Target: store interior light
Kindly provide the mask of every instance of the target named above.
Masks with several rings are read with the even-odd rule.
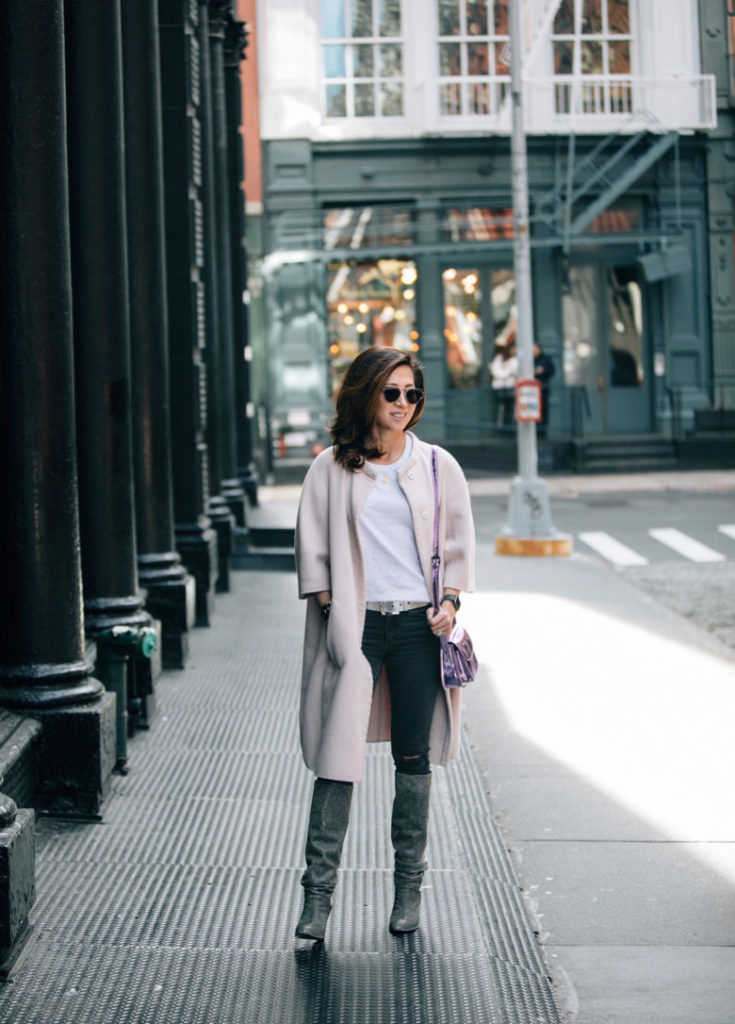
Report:
[[[413,266],[405,266],[401,272],[401,280],[404,285],[412,285],[417,279],[417,269]]]
[[[340,352],[340,345],[335,343],[335,344],[330,345],[329,350],[330,354],[334,356],[338,355]]]
[[[369,308],[368,303],[366,302],[361,302],[358,307],[359,312],[362,313],[367,313]]]
[[[353,324],[354,322],[354,317],[351,315],[349,315],[344,317],[344,323],[349,326]]]
[[[403,298],[407,301],[411,301],[415,296],[414,290],[410,288],[406,288],[403,293]]]
[[[418,340],[420,336],[419,332],[416,330],[412,330],[409,335],[410,339],[414,341]]]
[[[420,350],[420,346],[417,342],[413,342],[411,346],[411,350],[414,352],[418,352]]]
[[[454,280],[457,275],[457,270],[454,268],[449,268],[444,271],[442,275],[445,280],[450,281]]]
[[[366,332],[367,330],[367,325],[361,322],[356,325],[356,331],[361,334]]]
[[[348,305],[342,301],[337,307],[337,311],[341,314],[347,313],[348,309]]]

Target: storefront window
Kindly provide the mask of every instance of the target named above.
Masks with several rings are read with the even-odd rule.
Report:
[[[498,351],[506,351],[515,342],[515,280],[513,270],[507,269],[448,267],[442,274],[445,321],[446,361],[449,386],[453,388],[467,388],[480,387],[486,379],[490,362]]]
[[[618,234],[631,233],[639,229],[639,210],[632,208],[612,208],[601,213],[594,219],[584,233]]]
[[[495,239],[513,239],[514,232],[512,208],[496,208],[468,207],[450,209],[446,215],[445,228],[448,239],[453,242],[468,241],[474,242],[489,241]]]
[[[446,358],[449,382],[452,387],[471,387],[479,385],[482,368],[482,294],[479,285],[479,270],[470,268],[459,269],[451,267],[442,272],[443,284],[445,319]]]
[[[418,273],[412,260],[388,259],[360,262],[332,262],[327,267],[327,300],[329,361],[331,390],[335,393],[348,366],[359,352],[371,346],[396,348],[408,352],[418,353],[420,349],[419,333],[416,327],[416,296]]]
[[[378,205],[334,208],[326,209],[323,214],[324,234],[324,247],[327,251],[342,248],[355,250],[371,246],[381,246],[410,244],[414,241],[412,212],[410,208]]]

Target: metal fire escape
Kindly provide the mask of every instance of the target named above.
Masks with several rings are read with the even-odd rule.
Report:
[[[551,190],[537,197],[535,205],[536,220],[545,224],[553,233],[561,238],[564,251],[568,253],[573,239],[583,233],[601,213],[605,211],[667,153],[677,145],[678,137],[676,131],[658,132],[653,128],[633,134],[614,133],[605,137],[586,155],[575,161],[575,137],[570,135],[566,177]]]
[[[633,108],[621,122],[619,130],[606,135],[589,152],[578,158],[575,109],[590,77],[582,75],[579,63],[579,48],[575,46],[575,64],[569,87],[571,102],[566,170],[551,190],[535,197],[533,220],[542,224],[561,242],[564,252],[568,253],[574,238],[580,235],[605,211],[668,152],[678,146],[678,132],[665,130],[655,116],[647,110]],[[532,34],[524,62],[524,79],[533,87],[532,67],[545,46],[549,47],[549,37],[562,0],[549,0],[541,18]],[[575,37],[582,37],[581,4],[575,5]],[[678,183],[678,149],[676,149],[677,177]]]

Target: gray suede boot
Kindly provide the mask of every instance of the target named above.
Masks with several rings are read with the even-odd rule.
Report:
[[[396,772],[395,777],[395,794],[392,818],[391,833],[395,856],[395,868],[394,872],[395,896],[389,927],[390,933],[399,934],[415,931],[419,924],[422,879],[427,866],[424,856],[426,848],[431,775],[415,775]]]
[[[353,788],[353,784],[317,778],[314,784],[306,846],[306,870],[300,880],[305,892],[304,907],[295,932],[297,938],[323,940],[329,914],[331,910],[331,897],[336,884],[343,843],[349,819]]]

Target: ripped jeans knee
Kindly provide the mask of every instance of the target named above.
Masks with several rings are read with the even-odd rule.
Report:
[[[428,775],[431,771],[428,753],[417,755],[401,755],[394,752],[393,757],[396,772],[403,774]]]

